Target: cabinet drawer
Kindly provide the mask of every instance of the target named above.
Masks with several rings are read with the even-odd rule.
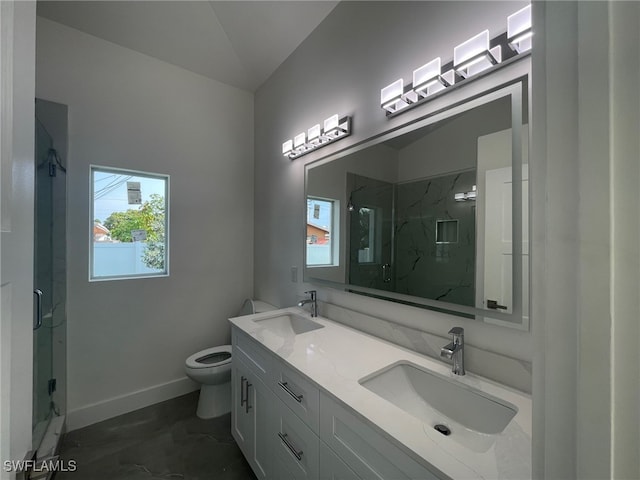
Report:
[[[311,382],[281,361],[275,360],[273,367],[274,378],[272,382],[272,389],[281,400],[286,405],[308,425],[314,433],[318,434],[319,414],[319,392],[317,387]]]
[[[359,477],[367,479],[372,478],[394,480],[437,480],[439,477],[414,460],[375,430],[367,423],[329,396],[320,394],[321,412],[320,437]]]
[[[271,364],[273,357],[267,350],[262,347],[254,340],[234,328],[232,332],[233,340],[233,356],[238,355],[242,360],[255,375],[266,384],[269,384],[269,378],[272,367]]]
[[[277,413],[272,441],[275,445],[274,455],[276,464],[280,467],[275,469],[287,475],[282,478],[305,479],[317,479],[319,474],[319,438],[289,408],[280,402],[276,402]]]

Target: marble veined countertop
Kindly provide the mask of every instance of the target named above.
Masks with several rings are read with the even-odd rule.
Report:
[[[531,400],[528,395],[468,372],[465,376],[454,375],[449,365],[322,317],[313,318],[322,328],[297,335],[276,334],[258,320],[290,313],[309,317],[309,312],[297,307],[229,319],[231,323],[250,336],[314,382],[322,390],[334,396],[373,424],[410,456],[430,469],[434,468],[453,479],[503,479],[508,480],[531,479],[531,423],[532,415]],[[490,435],[473,432],[471,437],[462,442],[455,435],[445,436],[420,420],[360,385],[360,379],[399,361],[409,362],[508,402],[517,408],[517,413],[501,433]]]

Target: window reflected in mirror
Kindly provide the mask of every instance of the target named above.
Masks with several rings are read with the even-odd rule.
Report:
[[[335,201],[333,200],[308,197],[307,205],[306,242],[306,266],[326,266],[335,264],[333,252],[332,233],[334,223]]]

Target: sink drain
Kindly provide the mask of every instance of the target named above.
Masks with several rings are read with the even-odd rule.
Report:
[[[446,425],[440,424],[438,424],[434,426],[434,428],[435,430],[444,435],[447,436],[451,434],[451,430]]]

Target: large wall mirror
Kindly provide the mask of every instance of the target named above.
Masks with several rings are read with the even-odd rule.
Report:
[[[528,85],[526,76],[476,96],[343,153],[306,165],[305,280],[346,289],[352,292],[521,328],[528,328],[529,255],[528,218],[529,201],[528,176]]]

